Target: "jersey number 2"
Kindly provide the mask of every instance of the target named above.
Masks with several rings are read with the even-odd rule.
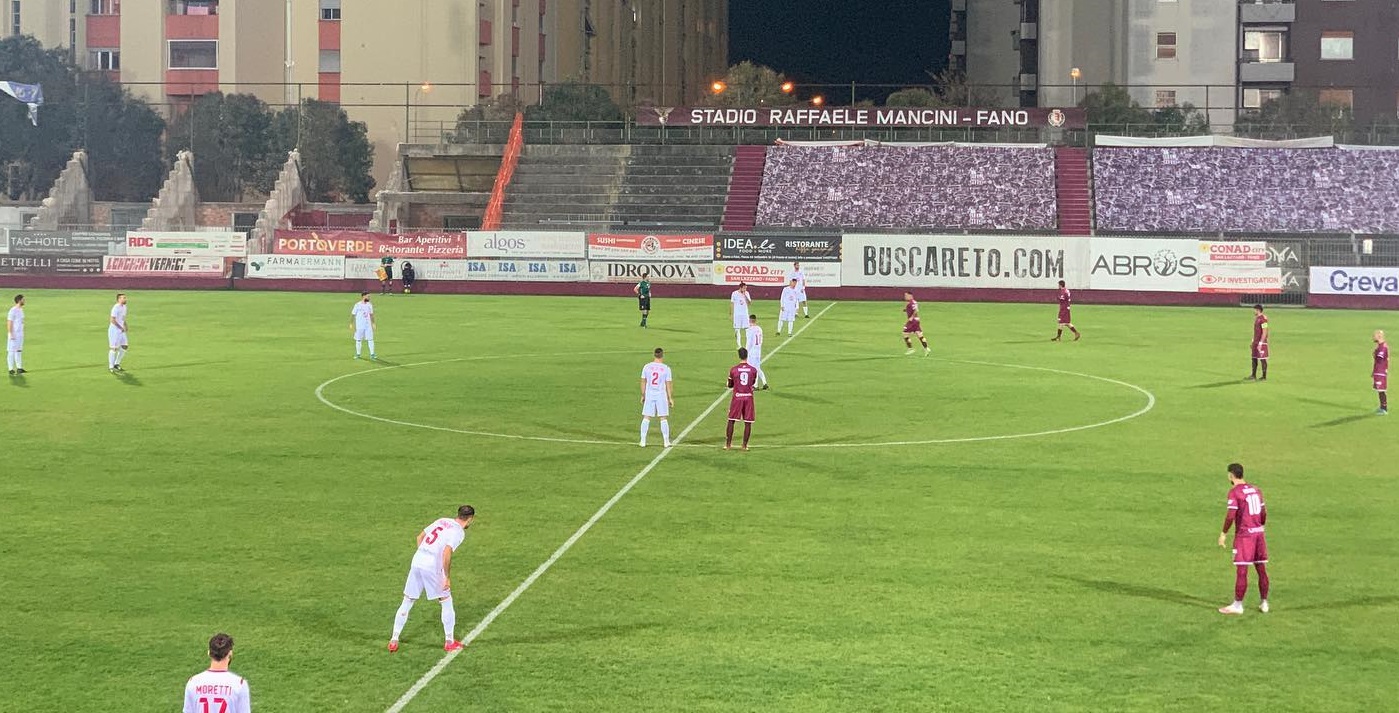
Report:
[[[202,697],[197,700],[202,707],[202,713],[227,713],[228,709],[228,704],[226,699],[222,698],[208,698]]]
[[[1246,502],[1249,514],[1255,516],[1261,513],[1263,506],[1261,498],[1257,493],[1246,496]]]
[[[654,386],[659,384],[660,376],[660,372],[654,372],[650,383]]]

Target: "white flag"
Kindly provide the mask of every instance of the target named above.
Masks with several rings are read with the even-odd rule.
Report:
[[[42,86],[37,84],[26,84],[4,81],[0,81],[0,90],[18,100],[27,104],[29,110],[28,115],[33,125],[38,127],[38,109],[44,103]]]

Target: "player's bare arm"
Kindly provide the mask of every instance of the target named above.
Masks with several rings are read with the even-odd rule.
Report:
[[[425,534],[420,531],[417,534],[415,544],[416,547],[420,547],[425,539]]]
[[[640,378],[641,390],[641,401],[643,405],[645,404],[647,391],[647,380],[644,376]]]
[[[666,389],[668,404],[673,407],[673,381],[666,381]]]
[[[442,590],[450,590],[450,569],[453,551],[451,546],[443,547],[442,558],[442,565],[443,579]]]

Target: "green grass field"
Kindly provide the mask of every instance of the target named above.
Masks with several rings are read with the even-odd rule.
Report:
[[[1083,342],[1051,345],[1054,305],[923,305],[935,358],[903,357],[901,303],[836,303],[773,357],[775,302],[763,301],[773,391],[759,394],[753,452],[721,451],[725,401],[407,706],[406,711],[1032,711],[1393,710],[1399,685],[1398,421],[1377,417],[1368,379],[1373,328],[1399,333],[1399,314],[1273,310],[1273,379],[1245,384],[1252,316],[1246,309],[1077,307]],[[255,711],[384,711],[442,657],[437,604],[418,603],[397,655],[384,651],[418,528],[468,502],[480,513],[454,563],[459,635],[465,635],[662,450],[636,448],[639,370],[660,345],[676,373],[676,434],[720,397],[734,346],[724,301],[657,299],[650,330],[637,329],[634,300],[401,296],[377,299],[382,365],[353,361],[348,321],[353,295],[133,293],[127,378],[105,371],[108,291],[30,292],[26,377],[0,386],[0,711],[176,711],[186,678],[205,666],[204,643],[218,629],[236,636],[233,668],[251,681]],[[1232,597],[1233,569],[1217,546],[1230,460],[1241,460],[1268,498],[1273,613],[1259,615],[1252,587],[1246,616],[1229,620],[1213,611]],[[1132,420],[1046,436],[974,440],[1090,426],[1142,411],[1149,397],[1155,408]],[[585,443],[477,436],[483,432]]]

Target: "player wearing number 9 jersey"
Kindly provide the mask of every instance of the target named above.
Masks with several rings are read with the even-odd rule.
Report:
[[[1267,518],[1266,507],[1260,489],[1245,481],[1243,465],[1236,463],[1228,465],[1228,478],[1232,487],[1228,495],[1226,515],[1218,543],[1221,548],[1225,547],[1227,535],[1232,526],[1235,533],[1233,545],[1233,558],[1236,569],[1235,595],[1233,603],[1219,609],[1220,613],[1238,615],[1243,613],[1243,600],[1248,588],[1248,566],[1255,567],[1259,577],[1260,611],[1266,614],[1269,610],[1268,598],[1270,583],[1266,567],[1268,556],[1264,528]]]
[[[183,713],[250,713],[250,692],[246,680],[229,670],[229,664],[233,647],[233,639],[227,633],[219,633],[212,637],[209,643],[210,668],[190,678],[186,686]]]
[[[460,650],[464,646],[454,638],[455,614],[450,588],[450,571],[452,554],[463,542],[466,530],[474,520],[475,510],[471,505],[462,505],[455,518],[440,518],[423,529],[416,537],[417,549],[413,558],[404,591],[404,599],[397,613],[388,650],[395,653],[398,649],[398,641],[413,605],[424,593],[441,603],[443,626],[446,640],[444,650],[450,652]]]
[[[746,361],[749,355],[747,348],[740,348],[737,353],[741,361],[729,371],[728,386],[733,391],[726,427],[725,451],[732,448],[733,434],[735,423],[740,421],[744,423],[744,432],[742,446],[745,451],[749,448],[752,426],[755,419],[754,396],[754,388],[758,378],[758,370]]]

